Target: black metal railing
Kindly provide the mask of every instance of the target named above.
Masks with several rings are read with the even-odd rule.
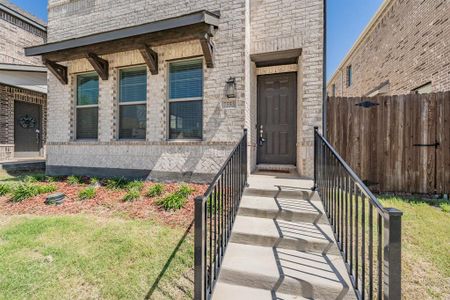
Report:
[[[324,209],[334,233],[339,248],[344,259],[354,288],[359,299],[401,299],[401,222],[402,212],[393,208],[385,208],[329,143],[315,128],[314,157],[314,187],[318,192],[323,203]]]
[[[198,300],[210,299],[216,282],[218,277],[226,247],[230,238],[232,229],[243,193],[247,182],[247,132],[245,129],[243,136],[221,168],[209,187],[203,196],[196,198],[195,203],[195,225],[194,258],[195,271],[194,278],[194,298]]]

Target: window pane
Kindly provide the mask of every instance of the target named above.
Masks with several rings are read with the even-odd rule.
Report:
[[[98,139],[98,107],[90,107],[88,108],[77,108],[77,126],[76,131],[77,135],[77,139]]]
[[[119,139],[145,139],[146,133],[146,105],[144,104],[142,105],[124,105],[120,106],[120,118]]]
[[[140,67],[138,68],[128,69],[120,71],[120,87],[119,96],[120,102],[125,102],[146,101],[147,97],[147,72],[146,67]]]
[[[97,74],[84,74],[77,77],[77,105],[93,105],[98,104],[99,83]]]
[[[170,93],[169,95],[170,99],[190,98],[203,96],[203,77],[202,60],[196,60],[194,61],[185,61],[173,63],[170,64],[170,73],[169,77]]]
[[[170,133],[169,135],[170,139],[202,139],[202,101],[188,101],[186,102],[174,102],[170,103]]]

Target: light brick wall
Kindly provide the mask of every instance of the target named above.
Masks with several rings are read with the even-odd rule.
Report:
[[[214,48],[215,67],[204,71],[204,140],[200,142],[167,142],[167,61],[203,54],[198,41],[173,44],[154,48],[159,56],[159,75],[148,75],[148,101],[147,140],[138,142],[117,141],[117,69],[123,66],[143,63],[138,51],[132,51],[102,56],[110,62],[110,78],[106,81],[100,81],[99,141],[87,143],[74,140],[74,74],[93,70],[85,59],[66,63],[69,68],[69,85],[63,86],[53,76],[49,75],[49,131],[48,164],[53,165],[151,169],[157,171],[215,173],[246,127],[250,128],[251,169],[256,162],[255,132],[256,112],[256,67],[250,60],[250,54],[298,48],[303,48],[303,53],[299,65],[304,69],[299,74],[299,112],[305,115],[299,120],[298,157],[299,171],[304,175],[312,176],[312,140],[313,126],[321,124],[322,87],[323,9],[321,0],[282,1],[218,0],[183,1],[167,0],[150,1],[138,0],[133,1],[81,0],[74,1],[60,0],[49,0],[49,42],[58,41],[177,16],[200,10],[221,11],[219,29],[214,37]],[[231,76],[237,79],[237,98],[232,100],[231,108],[224,103],[230,103],[225,94],[225,81]],[[274,22],[269,24],[264,21],[264,14]]]
[[[323,35],[324,31],[323,16],[323,0],[256,0],[251,2],[251,54],[297,49],[302,49],[302,54],[299,60],[298,77],[297,160],[297,169],[301,175],[311,177],[313,173],[313,126],[322,126],[323,72]],[[250,80],[256,80],[255,76]],[[249,133],[254,137],[255,133]],[[256,116],[251,119],[256,120]]]
[[[385,81],[390,80],[389,95],[406,94],[418,87],[431,81],[433,92],[450,90],[450,22],[449,18],[450,12],[450,0],[440,0],[426,1],[420,0],[392,0],[379,19],[365,37],[362,42],[330,81],[327,86],[328,94],[332,96],[332,84],[336,85],[336,96],[361,96],[366,95]],[[352,65],[353,73],[353,83],[351,87],[346,87],[346,69],[347,65]]]
[[[13,64],[19,64],[42,65],[40,57],[26,57],[24,53],[24,48],[27,47],[42,44],[45,42],[45,38],[34,34],[0,18],[0,63]]]

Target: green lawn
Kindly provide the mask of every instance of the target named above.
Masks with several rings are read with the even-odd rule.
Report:
[[[117,218],[103,218],[87,215],[61,216],[0,216],[0,299],[142,299],[146,298],[157,299],[173,299],[192,298],[193,241],[191,235],[185,236],[185,228],[173,228],[148,220],[136,220]]]
[[[403,299],[450,299],[450,213],[448,201],[432,201],[404,199],[396,197],[391,198],[382,198],[383,205],[387,207],[394,207],[400,209],[404,213],[402,227],[402,269],[403,273],[402,282]]]

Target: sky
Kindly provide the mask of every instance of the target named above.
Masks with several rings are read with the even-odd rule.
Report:
[[[327,0],[327,80],[331,77],[360,34],[381,5],[384,0]],[[9,0],[12,2],[36,16],[47,21],[47,0]]]

